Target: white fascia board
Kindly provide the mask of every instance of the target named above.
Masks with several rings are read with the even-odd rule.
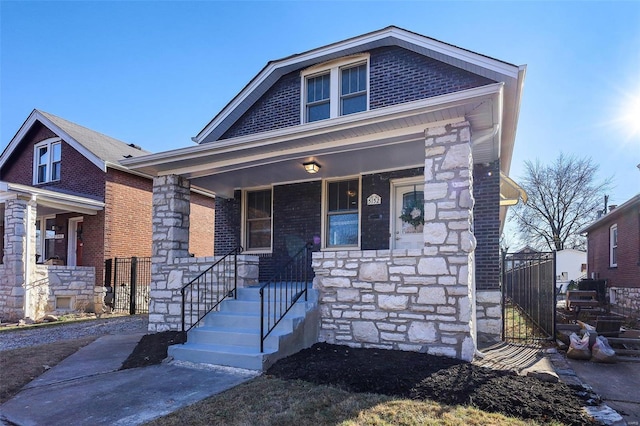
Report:
[[[141,177],[149,179],[153,179],[153,176],[150,175],[139,171],[132,170],[124,166],[117,163],[109,162],[105,162],[105,167],[110,168],[118,170],[135,175]]]
[[[33,187],[24,185],[7,182],[0,182],[0,192],[7,194],[11,194],[34,197],[39,204],[54,206],[58,208],[63,207],[67,209],[72,208],[76,209],[81,208],[92,214],[103,209],[106,203],[100,201],[88,198]]]
[[[6,161],[17,147],[36,121],[40,121],[44,125],[50,129],[82,155],[104,172],[106,172],[106,166],[105,162],[90,151],[43,115],[35,108],[16,134],[0,157],[0,168],[3,167]]]
[[[256,146],[264,147],[268,145],[277,144],[295,138],[303,138],[323,134],[329,131],[333,132],[365,124],[373,124],[387,120],[413,115],[417,113],[433,111],[465,103],[478,98],[501,95],[505,83],[496,83],[488,85],[425,99],[330,119],[312,122],[271,131],[264,132],[168,151],[122,160],[121,164],[126,167],[134,168],[154,167],[168,162],[193,159],[201,156],[224,153],[247,149]]]
[[[345,50],[392,37],[453,58],[503,75],[508,78],[517,79],[519,74],[519,67],[511,64],[479,54],[430,38],[398,28],[392,27],[380,31],[343,41],[287,58],[269,63],[213,120],[192,139],[195,143],[201,143],[211,131],[224,121],[237,107],[273,73],[280,68],[285,68],[300,63],[338,53]]]

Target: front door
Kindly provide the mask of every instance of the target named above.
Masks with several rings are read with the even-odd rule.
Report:
[[[417,178],[405,179],[392,182],[392,236],[391,247],[395,249],[409,249],[422,248],[424,245],[423,233],[424,221],[424,177]]]
[[[67,264],[71,266],[83,266],[83,217],[69,218],[69,229],[68,260]]]

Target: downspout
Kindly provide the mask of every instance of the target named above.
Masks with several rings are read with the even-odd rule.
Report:
[[[472,146],[479,145],[495,137],[498,133],[500,129],[500,125],[496,122],[491,128],[477,133],[477,136],[473,138],[472,142]]]

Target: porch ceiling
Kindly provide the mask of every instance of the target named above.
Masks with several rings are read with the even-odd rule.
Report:
[[[362,174],[424,165],[424,133],[427,128],[467,120],[471,123],[474,163],[489,162],[499,158],[500,152],[503,84],[494,84],[470,90],[400,105],[259,134],[208,143],[193,147],[124,160],[122,165],[149,175],[177,174],[189,178],[194,186],[206,189],[222,197],[231,197],[234,189]],[[301,164],[313,160],[322,166],[317,174],[309,175]]]

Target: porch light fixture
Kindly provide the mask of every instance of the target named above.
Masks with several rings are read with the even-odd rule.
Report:
[[[308,173],[313,174],[317,173],[321,167],[319,164],[314,161],[311,162],[303,163],[303,165],[305,169]]]

